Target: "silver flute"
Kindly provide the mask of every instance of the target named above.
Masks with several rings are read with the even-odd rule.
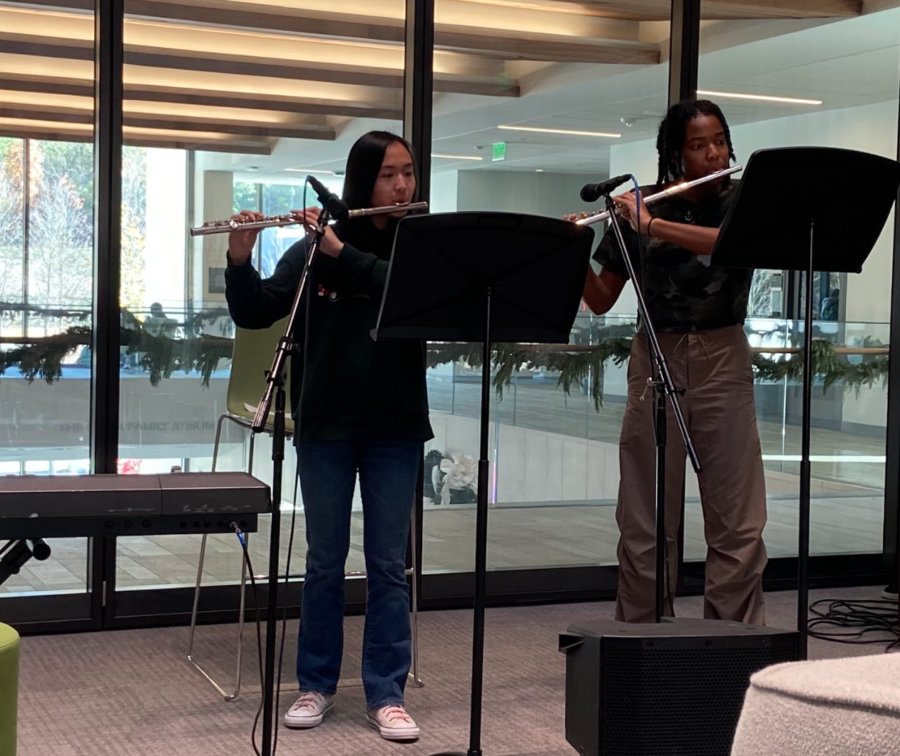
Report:
[[[742,170],[742,165],[737,165],[691,181],[674,184],[659,192],[644,197],[644,203],[648,206],[654,202],[666,197],[677,194],[698,185],[726,177]],[[608,220],[610,216],[609,210],[602,210],[588,215],[575,221],[579,225],[590,225]]]
[[[265,217],[261,220],[241,220],[233,218],[227,220],[206,222],[201,226],[190,229],[190,236],[200,236],[246,230],[255,230],[267,228],[302,224],[302,213],[297,213]],[[356,209],[349,210],[349,218],[353,218],[392,213],[402,211],[425,210],[428,206],[428,202],[415,202],[381,207]]]

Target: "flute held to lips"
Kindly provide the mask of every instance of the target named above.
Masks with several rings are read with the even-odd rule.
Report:
[[[190,236],[200,236],[223,233],[241,230],[253,230],[302,224],[302,213],[297,213],[273,216],[269,216],[257,221],[251,220],[243,221],[234,219],[206,222],[201,226],[190,229]],[[393,213],[403,210],[410,211],[427,209],[428,202],[413,202],[409,203],[370,208],[353,209],[349,211],[349,218],[353,218]]]
[[[659,192],[644,197],[644,202],[647,206],[665,197],[677,194],[695,186],[731,175],[742,170],[742,166],[739,165],[715,172],[692,181],[676,183]],[[607,220],[611,216],[608,210],[602,210],[588,215],[575,221],[579,225],[590,225]]]

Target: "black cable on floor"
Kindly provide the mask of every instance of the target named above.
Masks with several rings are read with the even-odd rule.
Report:
[[[250,580],[256,619],[257,648],[261,690],[265,693],[265,687],[263,657],[263,649],[260,611],[257,596],[257,586],[248,549],[244,535],[236,523],[232,523],[241,545]],[[293,509],[285,575],[285,591],[282,612],[282,629],[278,662],[278,672],[276,686],[275,712],[277,717],[280,706],[280,693],[284,652],[287,624],[287,589],[289,585],[290,569],[290,564],[293,547],[296,518],[296,505]],[[251,735],[252,745],[256,756],[262,756],[256,741],[258,726],[264,707],[264,699],[262,697],[255,716]],[[272,753],[275,756],[278,744],[278,725],[274,730]],[[295,485],[300,485],[298,476],[295,480]]]
[[[809,610],[814,616],[808,622],[808,635],[813,638],[840,643],[864,645],[888,644],[885,651],[889,652],[900,646],[900,635],[898,611],[898,602],[890,600],[866,600],[822,599],[813,603]],[[893,641],[889,638],[882,637],[872,638],[871,634],[887,634],[894,637]]]

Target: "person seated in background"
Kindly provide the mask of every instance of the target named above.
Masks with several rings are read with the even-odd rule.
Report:
[[[145,320],[143,324],[144,331],[150,335],[157,337],[161,336],[169,338],[174,338],[177,325],[177,321],[167,316],[164,312],[162,305],[155,301],[150,308],[150,314]]]
[[[828,297],[824,298],[821,305],[821,319],[827,321],[837,321],[839,316],[839,303],[840,289],[832,289]]]

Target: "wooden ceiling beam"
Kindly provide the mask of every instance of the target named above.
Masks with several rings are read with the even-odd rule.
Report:
[[[223,74],[246,75],[301,81],[305,80],[322,82],[386,88],[403,90],[404,82],[403,72],[398,70],[335,64],[317,64],[312,62],[262,59],[256,56],[243,56],[226,53],[209,53],[126,45],[124,60],[126,64],[147,67]],[[51,38],[0,31],[0,48],[4,53],[64,59],[93,60],[94,53],[93,44],[84,40]],[[436,73],[434,78],[436,92],[492,96],[518,97],[520,91],[517,83],[498,77],[473,76],[464,74]]]
[[[448,27],[441,31],[435,31],[435,46],[448,51],[506,60],[530,60],[563,63],[584,63],[624,65],[634,64],[655,65],[661,61],[660,45],[622,40],[601,40],[523,32],[499,34],[490,30],[475,32],[466,27]]]
[[[126,45],[124,59],[126,64],[146,67],[273,78],[396,89],[402,89],[404,85],[403,71],[353,65],[319,64],[303,61],[278,61],[261,59],[254,56],[243,56],[226,53],[213,54],[176,50],[162,52],[158,49]],[[435,73],[434,86],[436,92],[491,96],[515,97],[519,95],[519,85],[502,79],[459,74]]]
[[[703,0],[703,19],[805,19],[854,17],[862,14],[863,6],[862,0]]]
[[[749,19],[779,19],[788,18],[803,19],[853,17],[862,14],[863,0],[703,0],[702,16],[704,20]],[[671,0],[583,0],[578,5],[592,15],[599,15],[611,18],[641,21],[669,21],[671,11]],[[556,0],[525,0],[526,4],[541,7],[552,6]],[[560,2],[561,6],[572,6],[574,3]]]
[[[291,33],[311,37],[402,44],[405,32],[403,19],[367,15],[317,11],[236,1],[198,0],[188,3],[163,0],[128,0],[128,18],[173,21],[196,25],[200,28],[216,28]],[[574,63],[621,64],[656,64],[661,59],[658,45],[617,38],[589,38],[543,33],[539,31],[503,30],[437,23],[435,27],[435,48],[483,57]],[[72,11],[91,11],[94,0],[52,0],[53,6]],[[25,0],[6,0],[16,4],[29,5]]]
[[[195,91],[159,86],[125,84],[125,100],[183,104],[201,106],[224,107],[292,113],[299,115],[307,115],[402,120],[402,107],[397,105],[305,98],[292,98],[285,96],[262,93],[251,95],[244,93],[220,94],[207,91]]]
[[[196,24],[198,29],[209,28],[274,32],[303,35],[313,39],[361,40],[399,45],[404,41],[404,20],[373,15],[332,12],[228,0],[193,0],[189,4],[178,0],[128,0],[128,18]],[[530,60],[563,63],[654,65],[660,61],[659,46],[620,38],[597,39],[510,29],[498,30],[438,23],[435,28],[435,49],[495,60]],[[862,14],[863,0],[703,0],[703,20],[846,18]],[[301,76],[311,80],[402,88],[403,74],[382,69],[347,66],[324,67],[313,63],[298,64],[276,59],[262,63],[257,57],[224,54],[218,59],[221,69],[202,68],[198,62],[188,66],[189,70],[223,70],[227,73],[251,73],[257,66],[265,77],[274,69],[289,77]],[[634,21],[669,21],[671,0],[584,0],[581,4],[552,0],[516,0],[531,8],[562,13],[598,16]],[[518,96],[518,88],[498,79],[437,73],[435,77],[435,90],[440,92],[497,96]],[[6,4],[19,7],[49,7],[78,12],[92,12],[94,0],[46,0],[46,4],[29,0],[5,0]],[[188,57],[189,53],[170,51],[173,56]],[[501,3],[497,12],[510,12]]]
[[[265,6],[264,12],[258,4],[228,2],[225,6],[218,0],[198,0],[192,3],[175,3],[164,0],[129,0],[129,16],[156,20],[163,19],[223,27],[277,31],[344,39],[374,41],[402,44],[404,40],[404,21],[400,19],[341,13],[328,13],[276,6]],[[435,23],[435,48],[480,56],[560,62],[614,63],[658,63],[660,56],[658,46],[620,39],[590,39],[542,33],[538,31],[482,29],[474,27]]]
[[[129,84],[125,82],[125,100],[193,105],[203,107],[224,107],[320,116],[353,117],[398,120],[402,120],[402,107],[398,104],[354,102],[316,98],[299,98],[265,93],[251,94],[237,92],[224,94],[208,90],[196,90],[164,85]],[[0,72],[0,90],[94,97],[94,87],[90,81],[78,81],[68,78],[48,77]]]
[[[265,6],[249,3],[229,2],[224,9],[221,0],[193,0],[190,4],[177,0],[128,0],[128,16],[155,19],[179,20],[216,26],[233,26],[250,29],[267,29],[317,35],[396,42],[403,41],[402,20],[346,13],[326,13],[273,5]],[[864,0],[703,0],[703,20],[733,19],[814,18],[854,17],[862,14]],[[672,0],[516,0],[510,0],[510,8],[520,7],[578,15],[636,21],[668,21]],[[3,0],[7,5],[86,12],[93,12],[95,0]],[[442,30],[439,23],[436,28],[436,46],[441,47],[438,38]],[[504,11],[504,4],[497,4],[497,11]],[[480,0],[464,0],[477,6]]]
[[[255,122],[199,116],[135,113],[126,112],[123,116],[123,125],[136,128],[188,132],[201,132],[259,138],[287,138],[332,141],[336,140],[336,132],[331,126],[314,124],[262,124]],[[92,125],[95,118],[90,109],[49,105],[17,104],[0,104],[0,118],[22,119],[36,121],[47,121],[83,125]]]
[[[271,155],[274,143],[262,140],[213,140],[193,139],[188,136],[165,134],[154,135],[140,134],[130,134],[126,129],[123,139],[126,146],[208,151],[234,154]],[[64,122],[57,125],[49,123],[45,125],[30,124],[26,127],[19,128],[8,124],[0,124],[0,136],[22,139],[32,139],[36,138],[70,142],[94,142],[92,133],[83,129],[74,130],[65,128]]]

